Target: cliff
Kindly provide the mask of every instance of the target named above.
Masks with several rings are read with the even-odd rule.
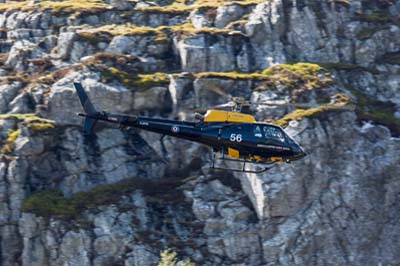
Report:
[[[0,148],[0,266],[93,265],[149,266],[158,264],[161,252],[169,249],[177,252],[177,260],[187,259],[198,265],[399,265],[400,203],[400,1],[390,0],[267,0],[218,1],[182,0],[131,1],[123,0],[8,1],[0,0]],[[190,142],[131,129],[125,130],[99,125],[96,139],[86,140],[81,133],[80,104],[72,86],[72,81],[80,81],[89,93],[97,108],[112,112],[191,120],[193,113],[229,101],[232,96],[244,97],[254,102],[253,111],[258,121],[271,121],[283,126],[305,149],[309,156],[291,164],[282,164],[263,174],[248,174],[209,170],[210,152],[208,148]],[[289,106],[265,107],[256,103],[267,101],[277,103],[283,100],[312,106],[305,110]]]

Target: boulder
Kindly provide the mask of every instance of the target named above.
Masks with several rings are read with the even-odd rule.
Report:
[[[10,110],[9,109],[9,105],[12,100],[17,96],[22,86],[22,82],[14,82],[10,84],[8,84],[0,85],[0,113],[5,113]]]
[[[244,11],[243,7],[239,5],[222,5],[224,6],[219,6],[217,9],[217,14],[215,20],[215,27],[219,28],[223,28],[229,23],[233,21],[237,20],[243,15]]]

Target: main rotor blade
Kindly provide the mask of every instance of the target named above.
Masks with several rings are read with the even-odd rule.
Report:
[[[263,106],[261,105],[268,106],[291,106],[301,108],[312,108],[318,106],[317,104],[305,103],[291,103],[283,100],[279,100],[277,101],[272,101],[256,103],[252,104],[255,105]]]

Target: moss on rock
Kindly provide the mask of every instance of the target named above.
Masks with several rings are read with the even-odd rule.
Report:
[[[79,37],[83,40],[85,40],[91,43],[97,43],[103,41],[110,41],[113,36],[125,35],[128,36],[141,36],[145,35],[154,36],[156,41],[160,42],[168,40],[167,34],[165,32],[166,26],[155,27],[143,26],[138,26],[130,23],[117,25],[115,24],[107,25],[95,28],[89,28],[80,30],[77,32]]]
[[[79,0],[50,1],[44,1],[35,3],[32,1],[25,1],[11,1],[0,5],[0,11],[10,10],[15,9],[19,9],[24,11],[28,11],[42,9],[51,9],[53,13],[58,14],[66,14],[85,11],[88,12],[97,12],[111,7],[103,1],[99,0],[87,0],[83,1]]]
[[[36,116],[31,116],[24,119],[24,123],[26,126],[33,134],[38,133],[52,129],[53,129],[57,126],[56,125],[55,121],[38,117]]]
[[[372,121],[372,122],[383,125],[389,128],[394,136],[400,136],[400,119],[396,118],[394,114],[396,110],[395,105],[389,102],[383,102],[375,99],[350,86],[351,85],[346,85],[346,89],[350,91],[357,99],[356,108],[355,110],[360,121],[361,120]]]
[[[105,82],[110,82],[116,80],[130,89],[135,90],[143,91],[155,86],[165,86],[169,83],[169,79],[168,74],[163,73],[159,72],[146,74],[130,74],[124,71],[118,69],[114,67],[108,68],[103,68],[100,73],[101,73],[102,81]]]
[[[333,81],[330,77],[330,73],[328,71],[317,64],[311,63],[295,63],[293,64],[281,64],[275,65],[262,71],[261,73],[269,78],[268,82],[266,82],[257,88],[257,90],[262,90],[267,89],[271,87],[275,87],[278,85],[286,87],[290,89],[309,89],[320,88],[324,87],[333,83]]]
[[[320,114],[331,111],[346,111],[354,109],[352,102],[348,96],[344,94],[336,94],[331,98],[335,101],[325,104],[323,104],[317,107],[308,109],[298,109],[288,114],[277,120],[273,121],[273,123],[278,125],[284,127],[292,120],[300,120],[306,117],[313,117]]]
[[[48,130],[53,129],[57,126],[55,121],[43,118],[40,117],[35,114],[31,113],[27,113],[25,114],[0,114],[0,119],[15,119],[19,122],[20,122],[29,129],[32,134],[40,133]]]

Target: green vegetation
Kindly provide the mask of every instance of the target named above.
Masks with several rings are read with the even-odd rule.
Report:
[[[75,210],[73,205],[69,203],[67,199],[58,191],[54,190],[48,190],[46,191],[40,191],[34,194],[26,200],[23,204],[22,210],[25,212],[31,212],[39,216],[45,217],[49,217],[53,215],[57,216],[66,217],[73,217]]]
[[[77,32],[81,39],[86,40],[92,43],[96,43],[100,41],[104,41],[111,40],[112,36],[123,35],[128,35],[126,36],[135,35],[151,35],[155,36],[155,41],[164,41],[169,39],[166,34],[163,30],[168,28],[164,26],[158,27],[138,26],[128,23],[126,24],[116,25],[114,24],[102,26],[97,28],[93,28],[83,29]]]
[[[38,81],[38,82],[47,84],[51,84],[67,75],[69,73],[73,71],[77,71],[81,70],[83,66],[80,64],[74,64],[76,65],[72,65],[65,67],[52,71],[33,79],[34,80],[30,80],[30,82],[34,81]]]
[[[167,74],[158,72],[149,74],[130,74],[124,71],[118,69],[114,67],[104,68],[101,71],[102,82],[109,82],[115,80],[119,81],[120,83],[133,90],[143,91],[148,89],[154,86],[166,86],[169,82],[169,78]]]
[[[104,52],[100,52],[93,55],[82,61],[83,64],[90,67],[94,67],[102,70],[109,67],[114,67],[119,70],[127,72],[138,72],[137,66],[140,61],[136,56],[116,53]]]
[[[177,254],[177,252],[167,248],[160,253],[160,260],[158,264],[158,266],[178,266],[176,265],[183,266],[194,266],[196,265],[192,262],[191,262],[189,258],[187,258],[181,261],[178,261]]]
[[[311,89],[314,88],[319,88],[330,84],[334,81],[329,77],[330,73],[318,65],[311,63],[295,63],[293,64],[279,64],[271,67],[259,72],[247,73],[234,71],[226,72],[201,72],[193,74],[193,78],[209,78],[232,79],[237,80],[256,79],[265,82],[256,89],[258,90],[262,90],[279,85],[283,85],[290,89],[303,88]],[[130,74],[116,67],[107,67],[99,65],[101,75],[103,82],[109,82],[116,80],[128,87],[135,90],[145,90],[153,86],[164,86],[169,83],[169,79],[168,74],[159,72],[147,74]]]
[[[344,86],[357,98],[356,102],[351,101],[347,95],[343,94],[334,95],[335,101],[332,103],[323,104],[317,107],[308,109],[298,109],[273,122],[281,126],[286,126],[290,120],[299,120],[305,117],[311,117],[330,111],[336,111],[355,110],[359,120],[370,120],[378,124],[384,125],[389,128],[394,136],[400,136],[400,119],[398,119],[394,116],[395,108],[394,104],[382,102],[364,94],[358,90],[348,85]]]
[[[332,83],[332,79],[327,77],[321,78],[321,74],[328,76],[330,73],[317,64],[311,63],[295,63],[291,64],[278,64],[259,72],[247,73],[243,73],[234,71],[228,72],[204,72],[193,74],[197,78],[213,78],[240,79],[257,79],[267,81],[256,89],[261,90],[278,85],[283,85],[289,88],[295,88],[304,86],[308,88],[315,88]]]
[[[377,11],[372,13],[366,14],[368,13],[358,13],[356,17],[359,20],[365,22],[376,24],[384,24],[391,23],[398,24],[400,23],[398,19],[394,17],[390,16],[388,12],[383,10],[381,11]]]
[[[63,219],[70,219],[75,218],[83,212],[83,211],[93,209],[99,206],[114,204],[118,202],[122,196],[129,195],[136,190],[141,190],[143,194],[149,197],[155,196],[164,201],[180,201],[181,199],[175,188],[182,182],[176,178],[152,180],[136,178],[134,179],[127,179],[111,184],[98,186],[86,192],[79,192],[74,194],[68,198],[64,197],[60,192],[53,190],[38,191],[27,198],[23,204],[22,209],[25,212],[29,212],[48,218],[54,216]]]
[[[37,133],[49,130],[55,128],[56,124],[55,121],[42,118],[35,116],[25,117],[24,123],[29,130],[33,133]]]
[[[112,9],[112,6],[101,0],[74,0],[52,1],[45,1],[36,3],[32,3],[31,1],[26,0],[24,1],[14,1],[0,4],[0,12],[13,9],[18,9],[26,11],[42,9],[51,9],[54,14],[69,14],[85,12],[94,13],[104,10]],[[245,6],[251,5],[255,5],[263,1],[261,0],[238,0],[234,1],[220,0],[197,0],[188,5],[183,0],[177,0],[173,1],[172,0],[170,5],[162,6],[153,6],[134,8],[131,11],[137,10],[138,11],[153,13],[164,13],[179,14],[186,13],[199,8],[216,8],[222,5],[231,5],[233,4]]]
[[[326,70],[322,68],[317,64],[311,63],[296,63],[292,64],[279,64],[266,69],[260,73],[269,77],[269,81],[258,87],[257,90],[261,90],[266,89],[272,86],[281,85],[291,89],[301,88],[305,89],[320,88],[331,84],[333,81],[330,77],[330,73]]]
[[[0,114],[0,119],[16,119],[20,122],[24,122],[22,123],[33,133],[37,133],[45,131],[51,129],[55,128],[56,124],[55,121],[39,117],[35,114],[31,113],[27,113],[25,114]]]
[[[5,10],[20,9],[28,4],[26,3],[28,2],[15,1],[11,1],[13,2],[9,2],[0,4],[0,12],[4,12]]]
[[[107,25],[96,28],[92,28],[82,29],[77,32],[80,38],[91,43],[97,43],[103,41],[110,41],[113,36],[123,35],[128,36],[154,36],[154,42],[160,43],[168,41],[168,35],[171,33],[175,33],[182,38],[202,33],[215,34],[239,34],[239,31],[234,31],[227,29],[223,28],[207,27],[203,27],[199,29],[194,28],[193,24],[189,22],[184,23],[171,26],[148,27],[150,26],[138,26],[130,23],[118,25],[113,24],[111,25]]]
[[[0,149],[0,154],[4,154],[11,153],[14,149],[14,145],[16,140],[20,134],[21,132],[19,129],[15,130],[10,129],[8,132],[7,137],[3,145]]]
[[[305,88],[309,89],[322,87],[333,83],[332,79],[328,77],[329,73],[317,64],[309,63],[297,63],[293,64],[279,64],[271,67],[259,72],[247,73],[234,71],[226,72],[201,72],[193,74],[193,78],[213,78],[242,80],[251,79],[257,79],[265,82],[256,90],[262,90],[279,85],[283,85],[290,89],[301,88]],[[100,69],[100,71],[103,82],[109,82],[116,80],[131,89],[136,90],[145,90],[153,86],[166,86],[169,82],[169,78],[167,73],[132,74],[126,72],[120,68],[112,67],[107,67],[103,65],[97,65]],[[98,61],[92,60],[92,64],[104,62],[102,60]]]
[[[384,55],[383,56],[380,60],[380,62],[390,64],[396,65],[400,65],[400,52],[395,52],[397,53],[388,53]]]
[[[48,8],[52,9],[53,13],[71,13],[79,11],[84,11],[97,12],[100,10],[105,9],[110,6],[100,0],[87,0],[83,1],[79,0],[65,0],[57,2],[53,1],[45,1],[38,3],[39,6],[44,8]]]
[[[111,37],[109,34],[103,35],[98,32],[82,31],[78,31],[78,35],[80,39],[80,40],[85,41],[93,45],[97,45],[100,42],[107,42],[111,41],[112,38]]]
[[[180,14],[185,12],[189,12],[195,9],[204,8],[216,8],[223,5],[240,5],[245,6],[254,5],[258,4],[262,2],[262,0],[244,0],[238,1],[216,0],[196,0],[191,3],[193,4],[187,5],[184,3],[186,2],[181,0],[177,0],[166,6],[156,6],[142,7],[135,9],[138,10],[148,12],[156,12],[165,13]]]
[[[389,128],[394,136],[400,136],[400,119],[398,119],[394,116],[395,110],[395,105],[387,102],[382,102],[364,94],[358,90],[346,84],[346,88],[357,97],[356,111],[357,115],[360,120],[370,120],[378,124],[381,124]]]
[[[15,119],[22,123],[29,129],[32,134],[36,134],[55,128],[56,125],[54,121],[38,117],[35,114],[29,113],[27,114],[0,114],[0,119]],[[14,151],[14,147],[15,141],[22,131],[19,129],[9,129],[7,137],[3,142],[1,147],[0,145],[0,154],[9,154]]]
[[[360,30],[356,35],[358,39],[362,40],[367,39],[371,37],[377,32],[382,30],[386,30],[389,29],[389,25],[377,25],[375,26],[365,27]]]
[[[194,77],[199,78],[215,78],[232,79],[236,80],[237,79],[266,79],[266,76],[260,73],[255,72],[253,73],[246,73],[234,71],[230,71],[232,72],[202,72],[194,74]]]
[[[275,73],[277,71],[290,71],[298,75],[304,76],[317,75],[321,69],[319,65],[311,63],[299,62],[298,63],[290,64],[279,64],[266,69],[262,71],[262,74],[266,75],[270,75]]]
[[[63,1],[45,1],[37,3],[31,3],[31,1],[16,1],[5,3],[0,5],[0,11],[3,11],[11,9],[20,9],[26,11],[40,9],[38,8],[51,9],[55,13],[69,13],[85,11],[93,12],[97,12],[100,10],[105,9],[110,6],[106,4],[100,0],[87,0],[83,1],[79,0],[65,0]]]
[[[15,118],[13,119],[23,120],[27,118],[35,117],[35,114],[31,113],[27,113],[25,114],[0,114],[0,119],[10,119]]]
[[[337,62],[314,62],[314,64],[317,64],[322,67],[331,70],[344,70],[348,71],[355,70],[361,70],[369,72],[373,74],[378,74],[380,73],[377,69],[373,68],[369,68],[361,66],[356,64],[352,64]]]
[[[277,120],[273,121],[273,123],[284,127],[292,120],[300,120],[305,117],[312,117],[325,112],[332,111],[344,111],[352,109],[351,103],[352,103],[350,99],[347,95],[343,94],[337,94],[332,97],[336,100],[334,102],[323,104],[317,107],[308,109],[298,109],[288,114]]]

